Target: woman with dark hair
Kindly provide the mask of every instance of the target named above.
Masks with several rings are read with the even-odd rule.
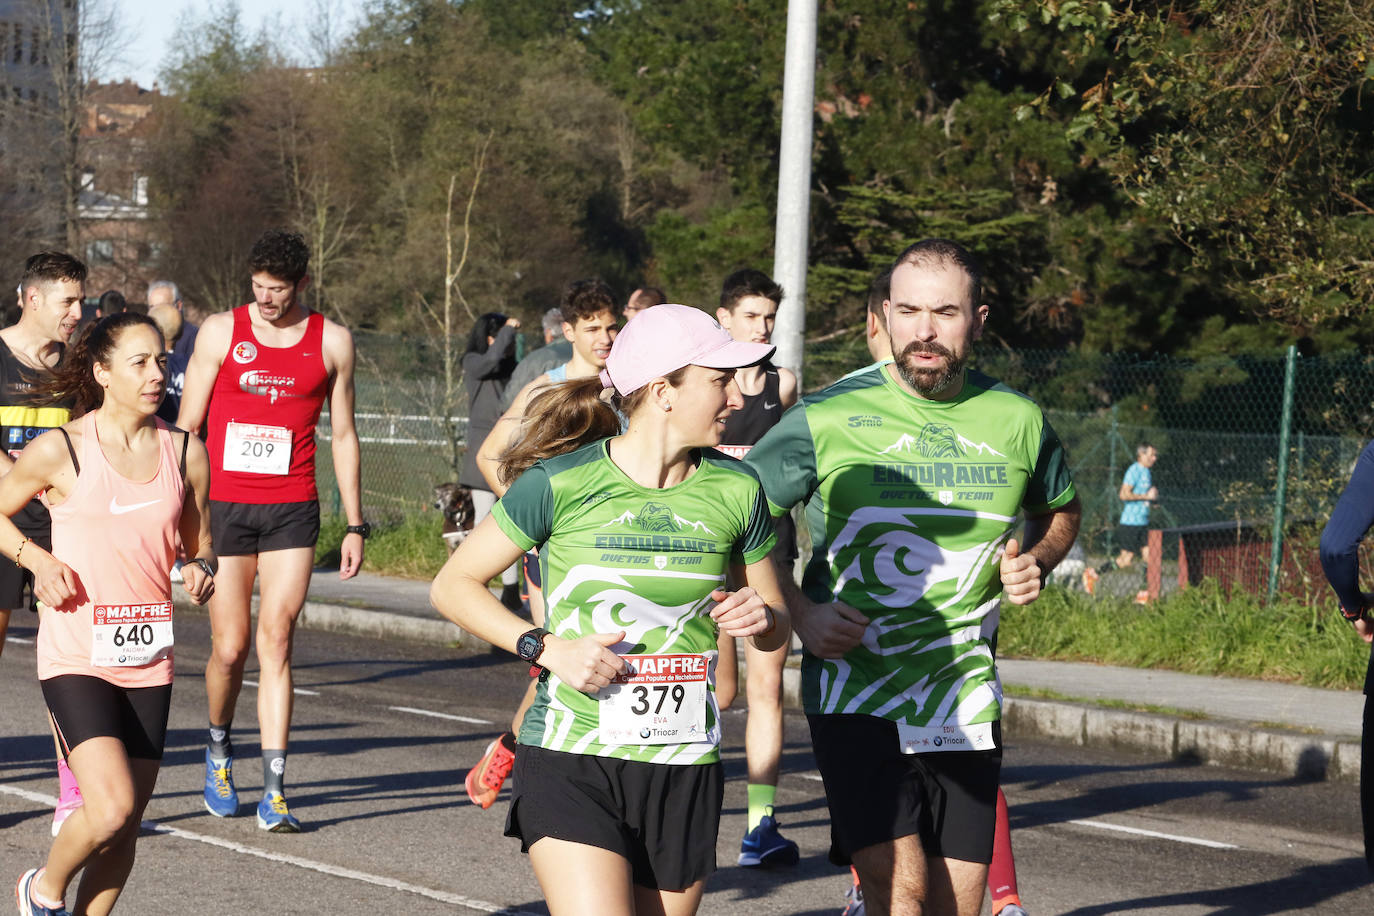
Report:
[[[38,676],[61,750],[81,787],[84,802],[62,824],[43,867],[27,870],[15,888],[19,911],[27,916],[61,916],[67,887],[81,870],[74,912],[99,916],[111,912],[132,868],[141,816],[155,785],[164,749],[173,671],[173,635],[170,573],[180,537],[191,559],[182,570],[185,590],[202,605],[213,591],[214,560],[206,505],[210,463],[202,441],[154,416],[164,396],[165,366],[161,333],[147,316],[122,312],[95,322],[44,386],[57,399],[72,399],[74,420],[34,439],[0,482],[0,551],[34,575],[34,591],[42,603],[37,649]],[[51,508],[52,552],[25,537],[8,517],[40,492]]]
[[[516,318],[492,312],[478,317],[471,329],[462,363],[464,379],[468,394],[468,425],[465,439],[467,446],[458,483],[471,488],[474,508],[474,524],[480,522],[490,511],[497,498],[483,477],[476,463],[478,450],[502,415],[505,390],[516,365],[514,352],[516,333],[522,323]],[[503,586],[502,602],[509,608],[519,607],[518,568],[513,564],[501,574]]]
[[[500,474],[512,486],[444,566],[431,588],[431,602],[446,618],[541,669],[535,702],[523,720],[514,761],[515,787],[505,833],[521,840],[553,913],[564,916],[630,916],[638,912],[688,916],[699,906],[706,877],[713,871],[724,783],[719,754],[720,718],[714,695],[717,631],[751,640],[764,652],[784,646],[790,629],[769,553],[775,541],[769,511],[754,471],[717,451],[726,418],[743,403],[733,373],[770,355],[772,346],[736,341],[703,311],[681,305],[661,305],[645,311],[619,333],[600,375],[548,387],[530,401],[520,439],[503,456]],[[546,604],[546,629],[535,628],[499,604],[485,586],[492,575],[537,546]],[[745,587],[726,592],[726,572]]]

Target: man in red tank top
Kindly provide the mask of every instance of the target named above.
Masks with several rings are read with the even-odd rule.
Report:
[[[340,578],[347,579],[358,573],[369,528],[362,518],[359,444],[354,422],[354,343],[348,330],[306,307],[300,298],[308,283],[308,248],[299,234],[272,229],[257,241],[249,258],[254,302],[209,317],[200,329],[187,371],[177,426],[206,432],[212,467],[210,495],[213,540],[221,560],[215,596],[209,605],[214,642],[206,670],[209,718],[204,804],[212,814],[226,818],[238,812],[238,797],[233,783],[230,729],[243,676],[250,638],[250,606],[255,575],[259,578],[260,608],[255,640],[260,670],[258,709],[265,790],[258,808],[258,826],[276,832],[298,832],[300,823],[287,810],[283,785],[293,692],[290,651],[294,627],[307,595],[319,529],[319,505],[314,476],[315,428],[323,403],[329,404],[333,466],[349,528],[341,548]]]

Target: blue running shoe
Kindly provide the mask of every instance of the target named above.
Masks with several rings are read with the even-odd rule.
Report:
[[[793,866],[799,862],[799,851],[796,843],[781,836],[778,829],[778,823],[771,814],[765,814],[757,826],[743,838],[737,865],[749,867]]]
[[[227,759],[223,767],[216,767],[207,748],[204,793],[204,804],[209,813],[217,817],[232,817],[238,813],[239,801],[232,777],[232,758]]]
[[[43,870],[36,868],[27,871],[20,877],[16,887],[16,900],[20,916],[70,916],[69,912],[62,905],[55,909],[41,905],[33,901],[30,892],[31,887]]]
[[[257,809],[257,822],[260,829],[280,833],[299,833],[301,828],[298,820],[289,813],[286,801],[283,795],[279,793],[270,793],[262,798]]]

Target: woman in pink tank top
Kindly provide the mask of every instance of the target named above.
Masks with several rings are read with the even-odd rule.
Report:
[[[38,677],[60,746],[85,802],[63,822],[43,868],[30,869],[20,879],[15,892],[22,915],[62,916],[67,885],[83,869],[74,911],[95,916],[111,912],[132,867],[139,824],[160,770],[170,701],[173,640],[170,572],[180,539],[192,560],[182,569],[186,592],[199,604],[210,598],[216,561],[211,546],[207,501],[210,463],[203,443],[155,417],[164,394],[165,358],[160,330],[143,315],[122,312],[94,323],[56,373],[49,387],[76,402],[73,421],[34,440],[0,482],[0,551],[34,575],[34,591],[42,603],[38,641]],[[54,518],[51,554],[22,535],[8,515],[42,492]]]

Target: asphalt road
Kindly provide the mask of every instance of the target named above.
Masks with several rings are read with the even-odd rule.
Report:
[[[206,618],[184,614],[178,624],[178,660],[168,753],[121,912],[251,914],[294,913],[548,913],[519,844],[503,836],[505,799],[486,812],[471,805],[462,790],[462,775],[497,733],[525,682],[521,666],[502,656],[304,631],[296,637],[297,705],[287,777],[288,798],[306,830],[299,836],[260,833],[250,812],[261,784],[251,686],[239,701],[237,778],[246,816],[222,821],[206,815],[201,804],[205,710],[201,672],[209,639]],[[1004,769],[1023,899],[1032,914],[1368,913],[1374,901],[1361,857],[1356,790],[1348,784],[1300,783],[1261,774],[1173,763],[1016,740],[1012,735]],[[785,834],[801,843],[802,863],[793,870],[762,872],[734,867],[744,810],[743,711],[726,713],[727,794],[715,873],[701,911],[706,914],[834,914],[839,910],[848,874],[827,863],[828,821],[802,718],[790,716],[778,812]],[[0,663],[0,880],[11,881],[46,854],[55,778],[34,667],[33,632],[18,615]]]

